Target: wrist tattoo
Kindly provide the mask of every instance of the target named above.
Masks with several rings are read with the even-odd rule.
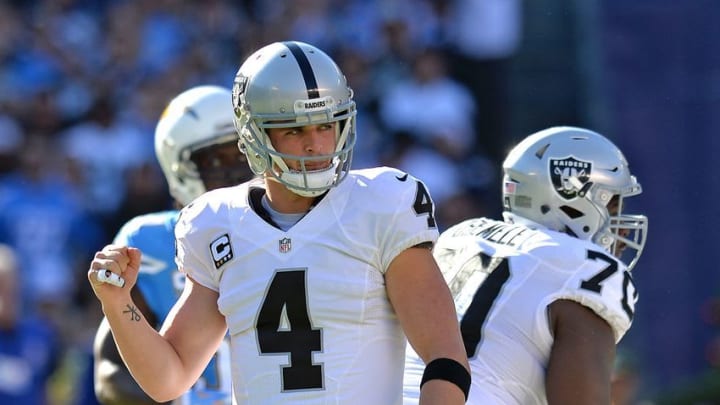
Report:
[[[130,320],[134,321],[139,322],[141,318],[139,310],[134,306],[133,306],[129,304],[125,306],[127,307],[127,309],[123,311],[123,314],[127,313],[130,314]]]

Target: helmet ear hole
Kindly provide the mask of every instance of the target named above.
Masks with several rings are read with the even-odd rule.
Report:
[[[568,217],[572,219],[576,219],[581,217],[585,215],[580,211],[572,207],[565,205],[564,205],[560,207],[560,210],[564,212]]]

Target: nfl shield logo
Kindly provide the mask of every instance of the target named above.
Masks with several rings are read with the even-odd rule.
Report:
[[[279,251],[282,253],[288,253],[291,249],[291,239],[289,238],[284,238],[280,240],[279,241]]]

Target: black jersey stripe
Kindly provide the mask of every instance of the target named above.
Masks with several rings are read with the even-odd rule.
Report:
[[[482,330],[495,301],[502,289],[503,285],[507,282],[510,277],[510,270],[507,258],[503,258],[494,270],[493,269],[477,290],[470,305],[467,309],[460,323],[461,332],[467,354],[470,359],[475,356],[478,346],[482,339]]]
[[[296,43],[290,42],[283,42],[285,46],[287,46],[297,61],[304,79],[308,94],[308,99],[315,99],[320,97],[317,81],[310,63],[302,49]]]

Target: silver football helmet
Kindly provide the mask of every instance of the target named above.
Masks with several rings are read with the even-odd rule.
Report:
[[[641,186],[630,172],[627,161],[621,151],[610,140],[595,132],[577,127],[552,127],[530,135],[512,149],[503,163],[504,174],[503,197],[505,221],[536,224],[586,240],[591,240],[619,258],[627,257],[622,252],[629,247],[633,253],[626,261],[630,270],[635,265],[644,248],[647,230],[647,218],[642,215],[627,215],[622,213],[623,198],[641,194]]]
[[[248,168],[244,157],[237,149],[237,135],[234,124],[230,90],[219,86],[203,85],[186,90],[171,100],[160,117],[155,130],[155,152],[168,184],[171,196],[184,206],[208,189],[239,184],[253,177]]]
[[[341,182],[349,171],[356,138],[355,118],[356,110],[352,89],[348,85],[345,77],[333,60],[321,50],[306,43],[291,41],[271,43],[252,54],[241,66],[235,78],[232,96],[236,128],[240,137],[239,146],[246,155],[253,173],[268,175],[297,194],[308,197],[317,196]],[[321,124],[336,122],[336,146],[334,154],[318,156],[298,156],[280,153],[274,148],[266,132],[267,128],[282,128]],[[306,164],[312,161],[328,161],[332,161],[330,167],[318,170],[306,170]],[[299,161],[301,170],[291,170],[285,160]]]

